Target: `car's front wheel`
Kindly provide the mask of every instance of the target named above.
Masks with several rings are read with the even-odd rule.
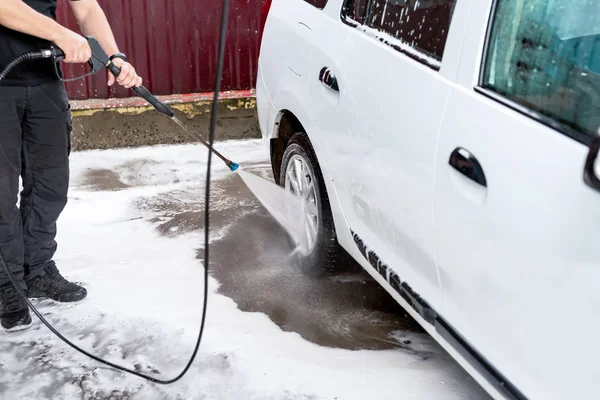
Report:
[[[305,133],[297,133],[290,140],[283,155],[280,173],[280,185],[294,194],[303,197],[306,201],[305,230],[307,247],[306,251],[293,254],[293,261],[304,273],[314,276],[319,276],[333,271],[341,261],[343,250],[338,243],[334,224],[327,193],[323,180],[322,174],[311,144]]]

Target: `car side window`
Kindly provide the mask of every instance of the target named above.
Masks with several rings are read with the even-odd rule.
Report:
[[[357,25],[362,25],[367,33],[372,33],[381,40],[397,49],[406,53],[435,67],[439,67],[443,56],[449,29],[455,6],[457,0],[346,0],[343,15],[347,20]]]
[[[324,9],[327,4],[328,0],[303,0],[306,2],[314,6],[319,9]]]
[[[597,136],[600,125],[600,17],[600,2],[596,0],[580,0],[575,7],[570,0],[497,0],[487,47],[481,85],[564,126],[588,136]]]
[[[369,6],[370,0],[348,0],[345,4],[343,14],[344,12],[345,17],[361,25],[364,24],[366,19],[368,6]]]

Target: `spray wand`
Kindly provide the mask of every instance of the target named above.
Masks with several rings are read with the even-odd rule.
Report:
[[[235,171],[239,168],[238,164],[224,157],[223,155],[213,148],[203,139],[189,130],[175,115],[173,111],[165,104],[152,95],[143,85],[139,87],[132,87],[131,89],[139,96],[145,99],[150,104],[160,113],[171,119],[173,121],[191,136],[198,140],[224,162],[231,171]],[[107,69],[116,77],[118,77],[121,71],[120,67],[108,60]],[[102,49],[98,44],[99,51],[102,51],[102,56],[107,56]],[[91,45],[96,39],[87,38]]]
[[[198,135],[190,131],[175,115],[171,109],[152,94],[148,89],[143,86],[137,87],[133,86],[132,91],[145,100],[151,105],[161,114],[169,118],[191,136],[200,142],[210,150],[225,163],[231,171],[235,171],[239,168],[238,164],[228,159],[215,149],[205,140]],[[99,43],[94,37],[88,36],[87,40],[92,52],[92,56],[88,63],[91,69],[89,72],[82,76],[68,80],[80,79],[97,73],[106,68],[117,78],[121,72],[121,68],[113,63]],[[0,81],[17,65],[25,61],[40,59],[53,58],[55,67],[65,55],[61,49],[52,46],[52,48],[25,54],[12,61],[0,74]]]

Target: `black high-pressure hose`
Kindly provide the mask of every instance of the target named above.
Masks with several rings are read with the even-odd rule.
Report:
[[[4,79],[13,68],[22,63],[28,61],[48,58],[55,57],[58,55],[55,48],[52,50],[44,50],[37,52],[33,52],[24,54],[18,57],[9,63],[0,73],[0,81]]]
[[[0,247],[0,260],[18,294],[24,298],[30,308],[45,326],[60,339],[75,350],[96,361],[117,370],[134,375],[154,383],[163,384],[171,384],[177,382],[188,372],[196,357],[202,340],[205,325],[208,296],[209,264],[209,223],[210,213],[209,209],[210,201],[211,166],[216,127],[216,120],[223,69],[229,0],[222,0],[222,15],[221,20],[217,70],[215,80],[215,86],[213,102],[211,112],[211,121],[208,144],[208,154],[205,191],[205,209],[204,254],[204,280],[203,305],[201,323],[195,347],[189,361],[181,372],[174,378],[167,380],[162,380],[110,362],[92,354],[82,349],[67,339],[48,322],[27,297],[16,281],[4,259],[3,254]],[[22,55],[10,63],[0,74],[1,81],[14,67],[22,62],[30,60],[48,58],[56,56],[55,49]],[[233,172],[237,167],[236,163],[230,163],[235,165],[235,169],[229,164],[228,165]],[[148,92],[148,96],[153,96]]]

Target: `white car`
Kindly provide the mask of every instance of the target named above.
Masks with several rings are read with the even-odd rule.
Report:
[[[354,258],[495,398],[522,399],[588,399],[600,397],[600,184],[597,161],[600,116],[600,1],[590,0],[267,0],[264,7],[256,94],[260,127],[271,152],[275,181],[309,200],[307,231],[310,252],[298,261],[305,271],[318,273],[336,268],[346,253]]]

